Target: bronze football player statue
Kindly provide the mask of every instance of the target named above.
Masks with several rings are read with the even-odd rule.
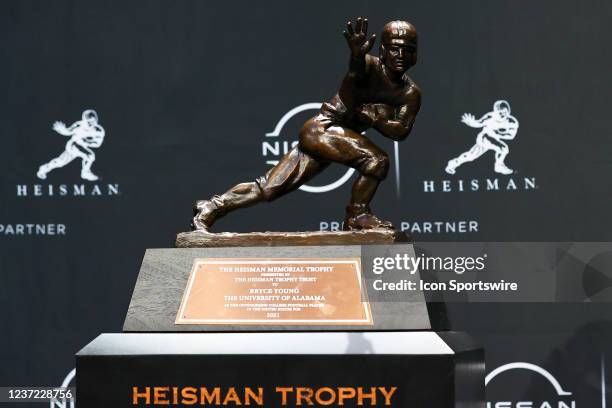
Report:
[[[357,170],[360,174],[353,184],[350,202],[346,209],[344,230],[393,229],[392,224],[375,216],[369,206],[379,184],[387,175],[389,164],[388,155],[361,132],[373,127],[384,136],[396,141],[404,140],[410,133],[420,106],[420,90],[407,74],[408,69],[417,63],[417,33],[414,26],[404,21],[393,21],[386,24],[382,31],[379,57],[368,55],[375,42],[375,35],[367,37],[368,19],[358,18],[354,26],[349,21],[344,35],[351,53],[348,72],[343,81],[337,94],[328,102],[324,103],[319,113],[304,124],[299,135],[299,143],[262,177],[257,178],[254,182],[238,184],[223,194],[214,196],[209,200],[196,201],[192,229],[207,231],[217,219],[234,210],[250,206],[262,201],[271,201],[300,187],[326,168],[332,162],[344,164]]]

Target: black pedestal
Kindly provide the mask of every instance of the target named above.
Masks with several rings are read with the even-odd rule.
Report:
[[[286,407],[309,406],[308,400],[315,406],[357,406],[361,398],[361,406],[426,408],[459,407],[484,407],[484,377],[483,351],[471,344],[468,338],[461,333],[409,332],[306,332],[301,333],[276,333],[102,334],[77,354],[77,402],[79,407],[94,408],[148,406],[247,406]]]
[[[434,331],[446,327],[442,305],[429,303],[422,291],[402,292],[377,291],[373,285],[380,277],[373,269],[375,259],[415,254],[412,244],[366,245],[234,248],[188,248],[147,250],[124,324],[124,334],[102,334],[77,354],[77,401],[79,408],[107,407],[216,406],[287,407],[310,406],[351,407],[384,406],[414,408],[460,407],[465,408],[484,407],[484,350],[473,345],[467,336],[462,333]],[[372,312],[373,325],[176,325],[175,319],[191,268],[196,258],[359,258],[363,274],[363,283]],[[406,271],[391,268],[385,271],[385,280],[406,278]],[[418,279],[418,272],[411,277]]]

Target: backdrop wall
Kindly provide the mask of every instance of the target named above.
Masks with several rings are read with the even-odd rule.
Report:
[[[192,202],[262,174],[295,138],[303,121],[316,112],[308,104],[324,102],[334,94],[347,68],[348,50],[341,33],[348,18],[369,16],[371,29],[377,32],[388,19],[409,19],[419,30],[419,62],[410,75],[423,91],[422,108],[411,137],[397,145],[371,130],[368,135],[392,156],[392,169],[373,202],[373,208],[423,241],[612,241],[611,202],[612,140],[609,129],[611,3],[606,1],[411,1],[206,2],[202,1],[4,1],[0,7],[0,76],[4,83],[0,124],[3,158],[0,162],[0,308],[4,313],[0,350],[0,385],[59,385],[74,365],[73,353],[101,332],[120,330],[145,247],[171,247],[175,233],[188,229]],[[582,407],[602,407],[602,366],[610,355],[612,312],[608,304],[560,304],[454,305],[450,313],[453,329],[470,331],[487,347],[487,372],[511,362],[528,362],[548,370]],[[340,182],[347,169],[333,167],[308,184],[327,191],[323,194],[301,191],[277,201],[241,211],[217,223],[217,230],[307,230],[334,227],[343,217],[352,181]],[[506,100],[520,125],[516,139],[509,141],[506,163],[515,173],[506,176],[495,172],[493,151],[460,167],[453,176],[445,172],[447,161],[474,146],[478,131],[460,122],[462,113],[487,114],[497,100]],[[55,120],[74,124],[85,109],[95,109],[106,135],[91,167],[99,181],[82,180],[80,157],[38,179],[38,167],[63,153],[68,138],[51,130]],[[518,370],[501,374],[488,385],[489,401],[556,401],[561,397],[536,371]],[[290,118],[276,136],[269,136],[286,113],[299,106],[305,109]]]

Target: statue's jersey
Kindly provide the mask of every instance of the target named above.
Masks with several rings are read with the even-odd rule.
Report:
[[[498,141],[503,140],[512,140],[516,135],[518,127],[518,123],[517,119],[510,115],[501,119],[495,119],[492,114],[488,114],[483,121],[484,124],[482,132],[488,136]]]
[[[84,147],[97,148],[101,146],[103,142],[105,133],[103,128],[99,125],[89,126],[84,125],[77,121],[77,126],[73,129],[73,133],[68,143],[80,145]]]
[[[408,75],[404,74],[401,85],[390,81],[385,71],[384,64],[377,58],[366,54],[366,75],[361,79],[350,73],[345,76],[339,91],[330,101],[323,104],[321,113],[336,123],[359,132],[366,130],[369,126],[359,119],[358,110],[363,105],[374,105],[377,115],[387,119],[393,119],[401,106],[408,105],[414,102],[418,111],[415,94],[420,92],[417,86]]]

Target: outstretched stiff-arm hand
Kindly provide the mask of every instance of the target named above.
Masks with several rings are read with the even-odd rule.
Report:
[[[485,122],[491,118],[490,112],[484,115],[479,119],[476,119],[474,115],[469,113],[465,113],[462,115],[461,122],[463,123],[470,127],[475,128],[479,128],[484,127]]]
[[[64,123],[65,122],[57,121],[52,125],[53,130],[60,134],[64,136],[72,136],[75,130],[80,126],[80,122],[76,122],[69,128],[68,129]]]
[[[372,48],[375,42],[376,36],[375,34],[368,38],[367,35],[368,19],[359,17],[356,22],[354,30],[351,21],[347,22],[347,27],[343,34],[345,37],[351,53],[349,68],[349,73],[361,77],[365,75],[366,71],[366,55]]]

